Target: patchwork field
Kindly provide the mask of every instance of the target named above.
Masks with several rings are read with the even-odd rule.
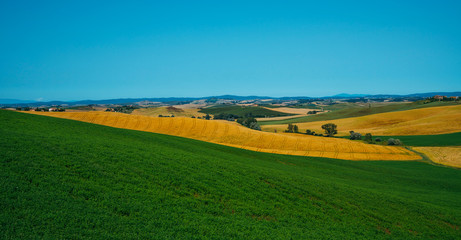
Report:
[[[428,156],[431,160],[437,163],[450,166],[461,168],[461,146],[457,147],[418,147],[412,148],[415,150],[419,152],[421,152]]]
[[[318,137],[296,134],[282,134],[263,132],[249,129],[235,123],[222,120],[206,120],[180,117],[166,118],[139,116],[117,113],[105,112],[68,113],[64,112],[31,112],[36,114],[76,120],[120,128],[159,133],[189,138],[256,151],[263,152],[293,155],[322,157],[351,160],[420,160],[420,156],[404,148],[400,147],[379,146],[350,141],[345,139]]]
[[[330,111],[325,113],[282,120],[275,120],[268,122],[264,122],[260,125],[270,125],[294,123],[313,122],[320,121],[333,120],[356,117],[389,112],[403,111],[433,107],[444,106],[453,106],[460,105],[459,102],[438,102],[424,103],[424,101],[417,101],[419,102],[405,103],[375,103],[371,104],[363,103],[358,103],[354,104],[350,103],[343,103],[324,106],[323,107],[325,110]]]
[[[159,115],[168,116],[175,115],[173,116],[180,117],[178,116],[185,117],[191,117],[193,116],[198,117],[202,117],[206,115],[206,114],[199,112],[198,113],[199,109],[195,108],[188,108],[184,107],[184,108],[176,106],[172,106],[168,107],[164,107],[146,108],[135,109],[131,114],[134,115],[138,115],[154,117],[158,117]]]
[[[218,105],[201,109],[200,112],[214,115],[223,114],[231,114],[243,117],[247,115],[251,115],[256,118],[269,117],[289,116],[294,114],[281,112],[273,109],[256,106],[237,106],[233,105],[229,106],[230,105]]]
[[[459,239],[461,222],[461,171],[414,161],[345,161],[326,158],[304,157],[255,152],[179,137],[109,127],[64,119],[0,110],[0,187],[2,194],[0,201],[0,239],[250,239]],[[120,123],[128,119],[119,117]]]
[[[264,107],[265,109],[278,111],[284,113],[293,114],[295,115],[289,116],[271,117],[261,118],[257,118],[258,122],[275,121],[285,120],[290,119],[298,119],[306,116],[309,111],[319,111],[319,109],[296,108],[286,107],[282,107],[274,108]],[[321,112],[317,114],[320,114],[325,112]]]
[[[267,117],[257,118],[255,119],[259,122],[274,121],[290,119],[304,117],[305,115],[303,114],[301,115],[294,115],[288,116],[272,117]]]
[[[436,107],[384,113],[358,117],[315,122],[297,123],[300,130],[304,132],[307,129],[313,130],[317,132],[324,132],[321,128],[322,125],[330,122],[338,125],[338,135],[348,135],[350,130],[362,133],[371,133],[374,135],[423,135],[453,133],[461,131],[461,105]],[[262,126],[262,130],[272,132],[276,129],[281,132],[286,129],[288,125],[284,124],[282,125],[266,125]]]
[[[272,108],[264,107],[266,109],[270,110],[274,110],[280,112],[292,114],[303,115],[308,115],[306,114],[310,111],[319,111],[319,109],[315,109],[299,108],[281,107],[276,108]]]

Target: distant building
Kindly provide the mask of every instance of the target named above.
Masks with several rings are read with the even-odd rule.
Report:
[[[439,100],[443,100],[446,96],[436,95],[432,98]]]
[[[55,108],[49,108],[49,112],[57,111],[59,109]]]
[[[451,96],[450,99],[455,100],[456,100],[460,97],[456,96]]]

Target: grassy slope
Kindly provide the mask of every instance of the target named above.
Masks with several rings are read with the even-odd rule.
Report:
[[[252,114],[255,117],[262,117],[269,116],[267,117],[287,116],[294,115],[292,114],[284,113],[263,108],[264,107],[246,106],[238,106],[232,105],[234,106],[215,106],[207,108],[200,110],[200,112],[216,115],[221,113],[232,114],[237,115],[242,117],[248,114]]]
[[[381,138],[382,140],[386,140],[392,138],[400,139],[405,145],[410,146],[461,146],[461,132],[449,134],[431,135],[425,135],[403,136],[374,136],[374,138]]]
[[[419,102],[412,102],[414,103],[392,104],[375,107],[367,108],[369,107],[356,107],[358,106],[348,107],[351,105],[343,105],[346,107],[338,110],[331,109],[333,110],[331,112],[297,118],[290,119],[277,121],[271,121],[261,122],[260,125],[268,125],[281,124],[296,123],[309,122],[331,120],[346,118],[356,117],[374,114],[381,113],[389,112],[402,111],[421,108],[441,106],[447,106],[460,104],[457,102],[434,102],[426,104]]]
[[[446,146],[461,146],[461,132],[456,133],[447,134],[431,135],[419,135],[397,136],[373,136],[373,139],[380,138],[383,142],[390,138],[400,139],[404,145],[409,146],[422,146],[420,147],[429,146],[437,146],[441,147]],[[349,136],[339,136],[342,138],[349,139]]]
[[[96,239],[157,238],[179,238],[296,239],[402,239],[423,238],[452,239],[460,237],[461,213],[461,170],[434,166],[419,162],[358,162],[278,155],[254,152],[171,136],[119,129],[68,120],[4,111],[0,111],[0,186],[2,194],[0,201],[0,234],[3,239],[57,238],[62,239],[91,237]]]

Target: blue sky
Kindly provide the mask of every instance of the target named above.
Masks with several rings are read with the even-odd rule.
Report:
[[[70,100],[138,97],[195,97],[226,94],[284,96],[323,96],[341,93],[400,94],[437,91],[461,91],[461,1],[210,1],[14,1],[2,0],[0,6],[0,98],[56,100]]]

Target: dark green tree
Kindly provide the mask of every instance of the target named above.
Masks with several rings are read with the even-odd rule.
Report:
[[[369,143],[371,143],[373,141],[372,138],[372,134],[370,133],[366,133],[364,138],[364,142],[365,141]]]
[[[242,125],[249,128],[256,130],[261,130],[261,129],[255,118],[251,117],[244,117],[246,118],[241,118],[237,119],[237,122]]]
[[[336,125],[332,123],[329,123],[322,125],[322,129],[326,130],[325,131],[325,134],[330,137],[336,134],[337,134],[337,125]]]
[[[284,131],[288,133],[293,133],[294,132],[294,128],[293,124],[289,123],[287,128],[288,129]]]

